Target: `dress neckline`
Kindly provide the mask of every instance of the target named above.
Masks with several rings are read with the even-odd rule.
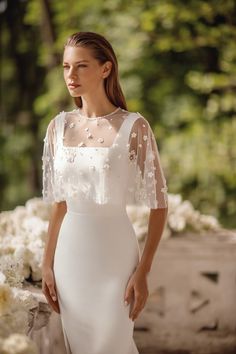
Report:
[[[66,116],[66,112],[64,112],[63,120],[62,137],[61,145],[63,149],[101,149],[105,149],[109,150],[114,148],[116,145],[119,137],[120,137],[123,130],[124,128],[125,130],[125,125],[128,119],[129,115],[125,117],[119,128],[113,141],[112,145],[108,146],[68,146],[64,145],[63,141],[64,139],[64,133]],[[93,117],[96,118],[98,117]],[[120,108],[119,106],[118,108]],[[118,110],[117,108],[116,110]]]
[[[84,118],[88,120],[93,120],[105,118],[110,116],[114,114],[120,110],[121,108],[122,107],[117,107],[116,109],[108,114],[101,116],[90,117],[80,113],[80,109],[79,108],[75,110],[79,115],[80,116],[83,118]]]

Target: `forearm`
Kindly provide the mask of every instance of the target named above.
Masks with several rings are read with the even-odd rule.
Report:
[[[141,271],[145,273],[149,273],[151,269],[152,261],[160,241],[164,228],[167,217],[168,208],[161,208],[159,209],[151,209],[150,212],[147,236],[141,258],[137,268]]]
[[[54,255],[58,236],[62,221],[66,212],[66,204],[65,202],[62,202],[58,203],[54,203],[52,207],[51,212],[48,228],[46,242],[45,241],[45,246],[42,266],[45,267],[52,267],[53,265]]]

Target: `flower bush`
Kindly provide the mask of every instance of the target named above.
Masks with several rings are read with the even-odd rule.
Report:
[[[0,270],[4,270],[4,274],[6,275],[8,284],[19,287],[23,279],[29,279],[33,281],[41,281],[41,271],[44,248],[47,233],[48,223],[50,212],[50,205],[43,202],[42,198],[32,198],[26,202],[25,206],[19,206],[11,211],[4,211],[0,213]],[[183,201],[181,195],[168,194],[168,217],[163,236],[163,239],[190,231],[198,233],[219,230],[221,226],[213,216],[201,214],[199,211],[195,210],[189,201]],[[141,207],[127,205],[127,212],[135,230],[138,239],[142,240],[145,236],[147,232],[149,213],[150,209],[145,206]]]
[[[22,277],[27,278],[31,277],[33,281],[37,281],[41,280],[41,270],[43,253],[47,230],[50,207],[43,202],[40,198],[33,198],[26,202],[25,206],[17,206],[13,211],[4,211],[0,213],[0,269],[8,269],[8,273],[12,272],[16,282],[16,275],[18,278],[18,283]],[[11,270],[10,263],[15,264],[16,259],[18,263]],[[8,278],[10,278],[10,274],[8,274]],[[7,280],[10,284],[10,279]]]
[[[192,204],[188,201],[183,201],[181,195],[175,195],[168,193],[168,216],[162,238],[167,238],[181,234],[187,233],[189,231],[194,232],[198,234],[205,233],[208,231],[217,231],[221,229],[221,226],[218,221],[214,216],[201,214],[199,211],[195,210]],[[130,218],[134,227],[136,234],[139,240],[143,240],[147,232],[148,222],[149,215],[150,209],[145,206],[137,208],[136,206],[131,206],[131,205],[127,207],[127,211]]]
[[[35,343],[28,337],[27,336],[22,334],[15,333],[13,334],[12,334],[7,338],[5,340],[0,338],[0,353],[3,354],[38,354],[38,350]]]
[[[38,307],[38,302],[31,292],[14,286],[10,286],[7,282],[7,277],[4,273],[0,271],[0,353],[5,354],[34,354],[38,353],[36,345],[27,335],[29,329],[30,313],[31,310]]]

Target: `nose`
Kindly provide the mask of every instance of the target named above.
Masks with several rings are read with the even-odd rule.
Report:
[[[77,78],[77,75],[75,69],[71,68],[68,72],[68,78],[75,79]]]

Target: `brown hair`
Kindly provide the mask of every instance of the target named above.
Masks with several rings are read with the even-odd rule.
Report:
[[[119,83],[118,74],[118,64],[116,56],[114,51],[110,43],[101,35],[97,33],[91,32],[76,32],[67,38],[64,48],[67,46],[84,47],[90,48],[95,59],[99,61],[102,65],[107,61],[112,61],[112,67],[109,75],[104,80],[104,88],[110,102],[116,106],[127,110],[127,106],[126,101]],[[77,107],[82,108],[82,101],[81,97],[75,97],[74,100]]]

